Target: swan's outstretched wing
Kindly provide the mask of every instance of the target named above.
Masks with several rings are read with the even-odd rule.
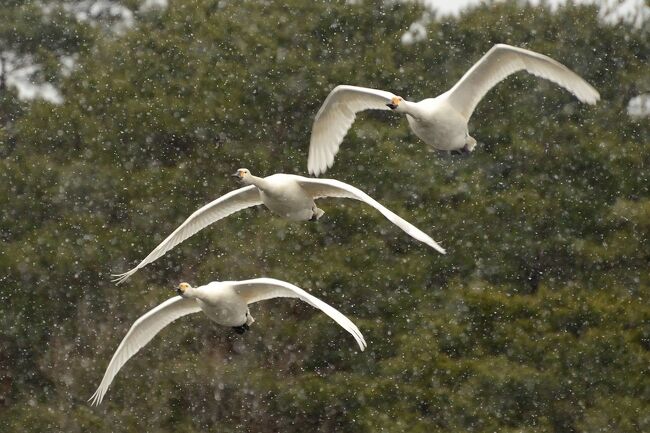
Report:
[[[492,87],[510,75],[523,69],[532,74],[549,80],[563,87],[575,95],[580,101],[590,104],[595,104],[600,98],[599,93],[589,84],[579,76],[560,63],[547,56],[527,50],[503,44],[497,44],[490,49],[478,62],[474,64],[446,95],[451,105],[469,120],[477,104]]]
[[[367,345],[363,336],[357,326],[345,316],[336,309],[300,288],[287,282],[270,278],[259,278],[248,280],[227,282],[223,282],[232,286],[235,290],[248,304],[279,297],[298,298],[318,309],[319,309],[329,316],[354,337],[363,352]]]
[[[308,171],[317,176],[332,166],[335,156],[344,137],[354,121],[357,112],[368,109],[389,110],[387,106],[395,95],[389,92],[368,88],[345,85],[339,85],[330,92],[316,115],[312,129],[308,159]]]
[[[176,319],[189,314],[201,311],[198,303],[193,299],[188,299],[177,296],[164,302],[137,319],[125,336],[113,356],[107,368],[103,378],[98,388],[89,400],[92,405],[99,405],[115,376],[124,364],[153,338],[163,328]]]
[[[324,197],[339,197],[350,198],[362,201],[378,210],[390,221],[412,237],[427,244],[441,253],[446,254],[445,250],[435,241],[429,236],[382,205],[364,192],[348,184],[332,179],[315,179],[296,176],[298,182],[308,194],[315,198]]]
[[[226,194],[197,210],[188,218],[171,234],[162,242],[134,268],[125,273],[113,275],[114,281],[118,284],[122,283],[138,270],[162,256],[168,251],[205,227],[242,209],[262,204],[258,188],[253,185],[249,185]]]

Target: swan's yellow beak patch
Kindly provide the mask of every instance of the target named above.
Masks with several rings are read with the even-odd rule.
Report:
[[[401,101],[401,98],[397,97],[393,97],[391,100],[391,104],[395,106],[399,105]]]

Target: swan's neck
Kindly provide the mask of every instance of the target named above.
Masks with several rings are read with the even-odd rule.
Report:
[[[251,175],[250,176],[249,184],[255,185],[255,186],[261,190],[264,190],[268,188],[268,182],[266,179],[259,177]]]
[[[198,288],[192,287],[185,289],[184,293],[181,296],[185,298],[198,299],[200,292]]]
[[[403,100],[399,105],[397,111],[410,115],[416,118],[421,118],[421,108],[417,103],[405,100]]]
[[[213,305],[218,302],[218,297],[215,299],[219,292],[218,291],[210,290],[210,287],[206,286],[199,286],[201,287],[192,288],[184,292],[183,297],[196,300],[200,305]]]

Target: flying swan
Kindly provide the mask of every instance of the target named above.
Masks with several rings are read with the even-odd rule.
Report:
[[[239,333],[244,333],[254,321],[247,305],[257,302],[280,297],[300,299],[325,313],[353,336],[362,351],[368,346],[357,326],[336,309],[298,287],[286,282],[270,278],[259,278],[250,280],[236,281],[212,282],[206,285],[194,288],[187,283],[181,283],[177,290],[178,295],[157,306],[136,320],[118,347],[109,364],[98,388],[89,400],[92,405],[100,405],[112,381],[123,365],[167,325],[182,316],[203,311],[208,318],[220,325],[232,327]]]
[[[286,174],[276,174],[263,178],[252,175],[248,169],[243,168],[232,174],[247,186],[231,192],[202,207],[189,217],[134,268],[124,273],[113,275],[115,282],[120,283],[126,280],[138,270],[162,256],[175,246],[205,227],[242,209],[262,204],[278,215],[291,220],[318,220],[325,212],[317,207],[314,200],[325,197],[339,197],[359,200],[375,208],[390,221],[414,238],[445,254],[445,250],[429,236],[382,205],[359,189],[340,181],[329,179],[318,179]]]
[[[513,73],[523,70],[556,83],[571,92],[582,102],[593,105],[600,99],[599,93],[579,76],[560,63],[544,55],[527,50],[503,44],[496,44],[449,90],[435,98],[428,98],[418,102],[411,102],[386,91],[346,85],[340,85],[332,90],[317,113],[312,129],[308,159],[308,172],[318,176],[332,166],[335,156],[344,137],[354,121],[357,112],[369,109],[390,110],[405,114],[412,131],[427,144],[439,150],[472,152],[477,142],[468,132],[468,122],[477,104],[492,87]]]

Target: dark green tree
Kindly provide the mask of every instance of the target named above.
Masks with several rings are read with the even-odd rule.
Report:
[[[646,90],[649,42],[642,28],[603,23],[596,7],[569,5],[556,11],[512,2],[483,5],[461,16],[427,23],[425,39],[405,46],[400,37],[424,12],[418,4],[375,1],[347,2],[177,0],[162,10],[143,11],[133,3],[134,25],[119,32],[99,32],[79,51],[74,70],[57,81],[65,101],[57,106],[40,100],[22,105],[10,134],[16,147],[2,158],[0,173],[0,266],[4,272],[0,302],[0,431],[283,431],[538,432],[647,431],[650,349],[649,252],[648,121],[626,116],[628,99]],[[263,175],[279,172],[304,174],[311,121],[331,88],[343,83],[387,89],[413,99],[435,95],[448,88],[497,41],[549,54],[589,80],[603,98],[596,107],[584,106],[555,85],[521,73],[493,89],[477,108],[470,126],[480,146],[469,158],[430,153],[402,120],[388,113],[362,113],[346,138],[329,176],[358,186],[441,241],[450,253],[436,255],[357,203],[332,199],[321,204],[327,215],[315,225],[282,221],[263,209],[244,210],[200,232],[117,288],[109,280],[109,272],[129,269],[198,207],[236,187],[228,175],[241,166]],[[120,339],[138,316],[167,297],[181,279],[196,284],[259,276],[277,277],[301,286],[340,309],[358,324],[370,346],[359,354],[352,339],[326,317],[302,304],[281,299],[252,307],[257,321],[250,332],[240,337],[197,316],[182,319],[166,329],[120,371],[101,408],[90,408],[87,403]]]

